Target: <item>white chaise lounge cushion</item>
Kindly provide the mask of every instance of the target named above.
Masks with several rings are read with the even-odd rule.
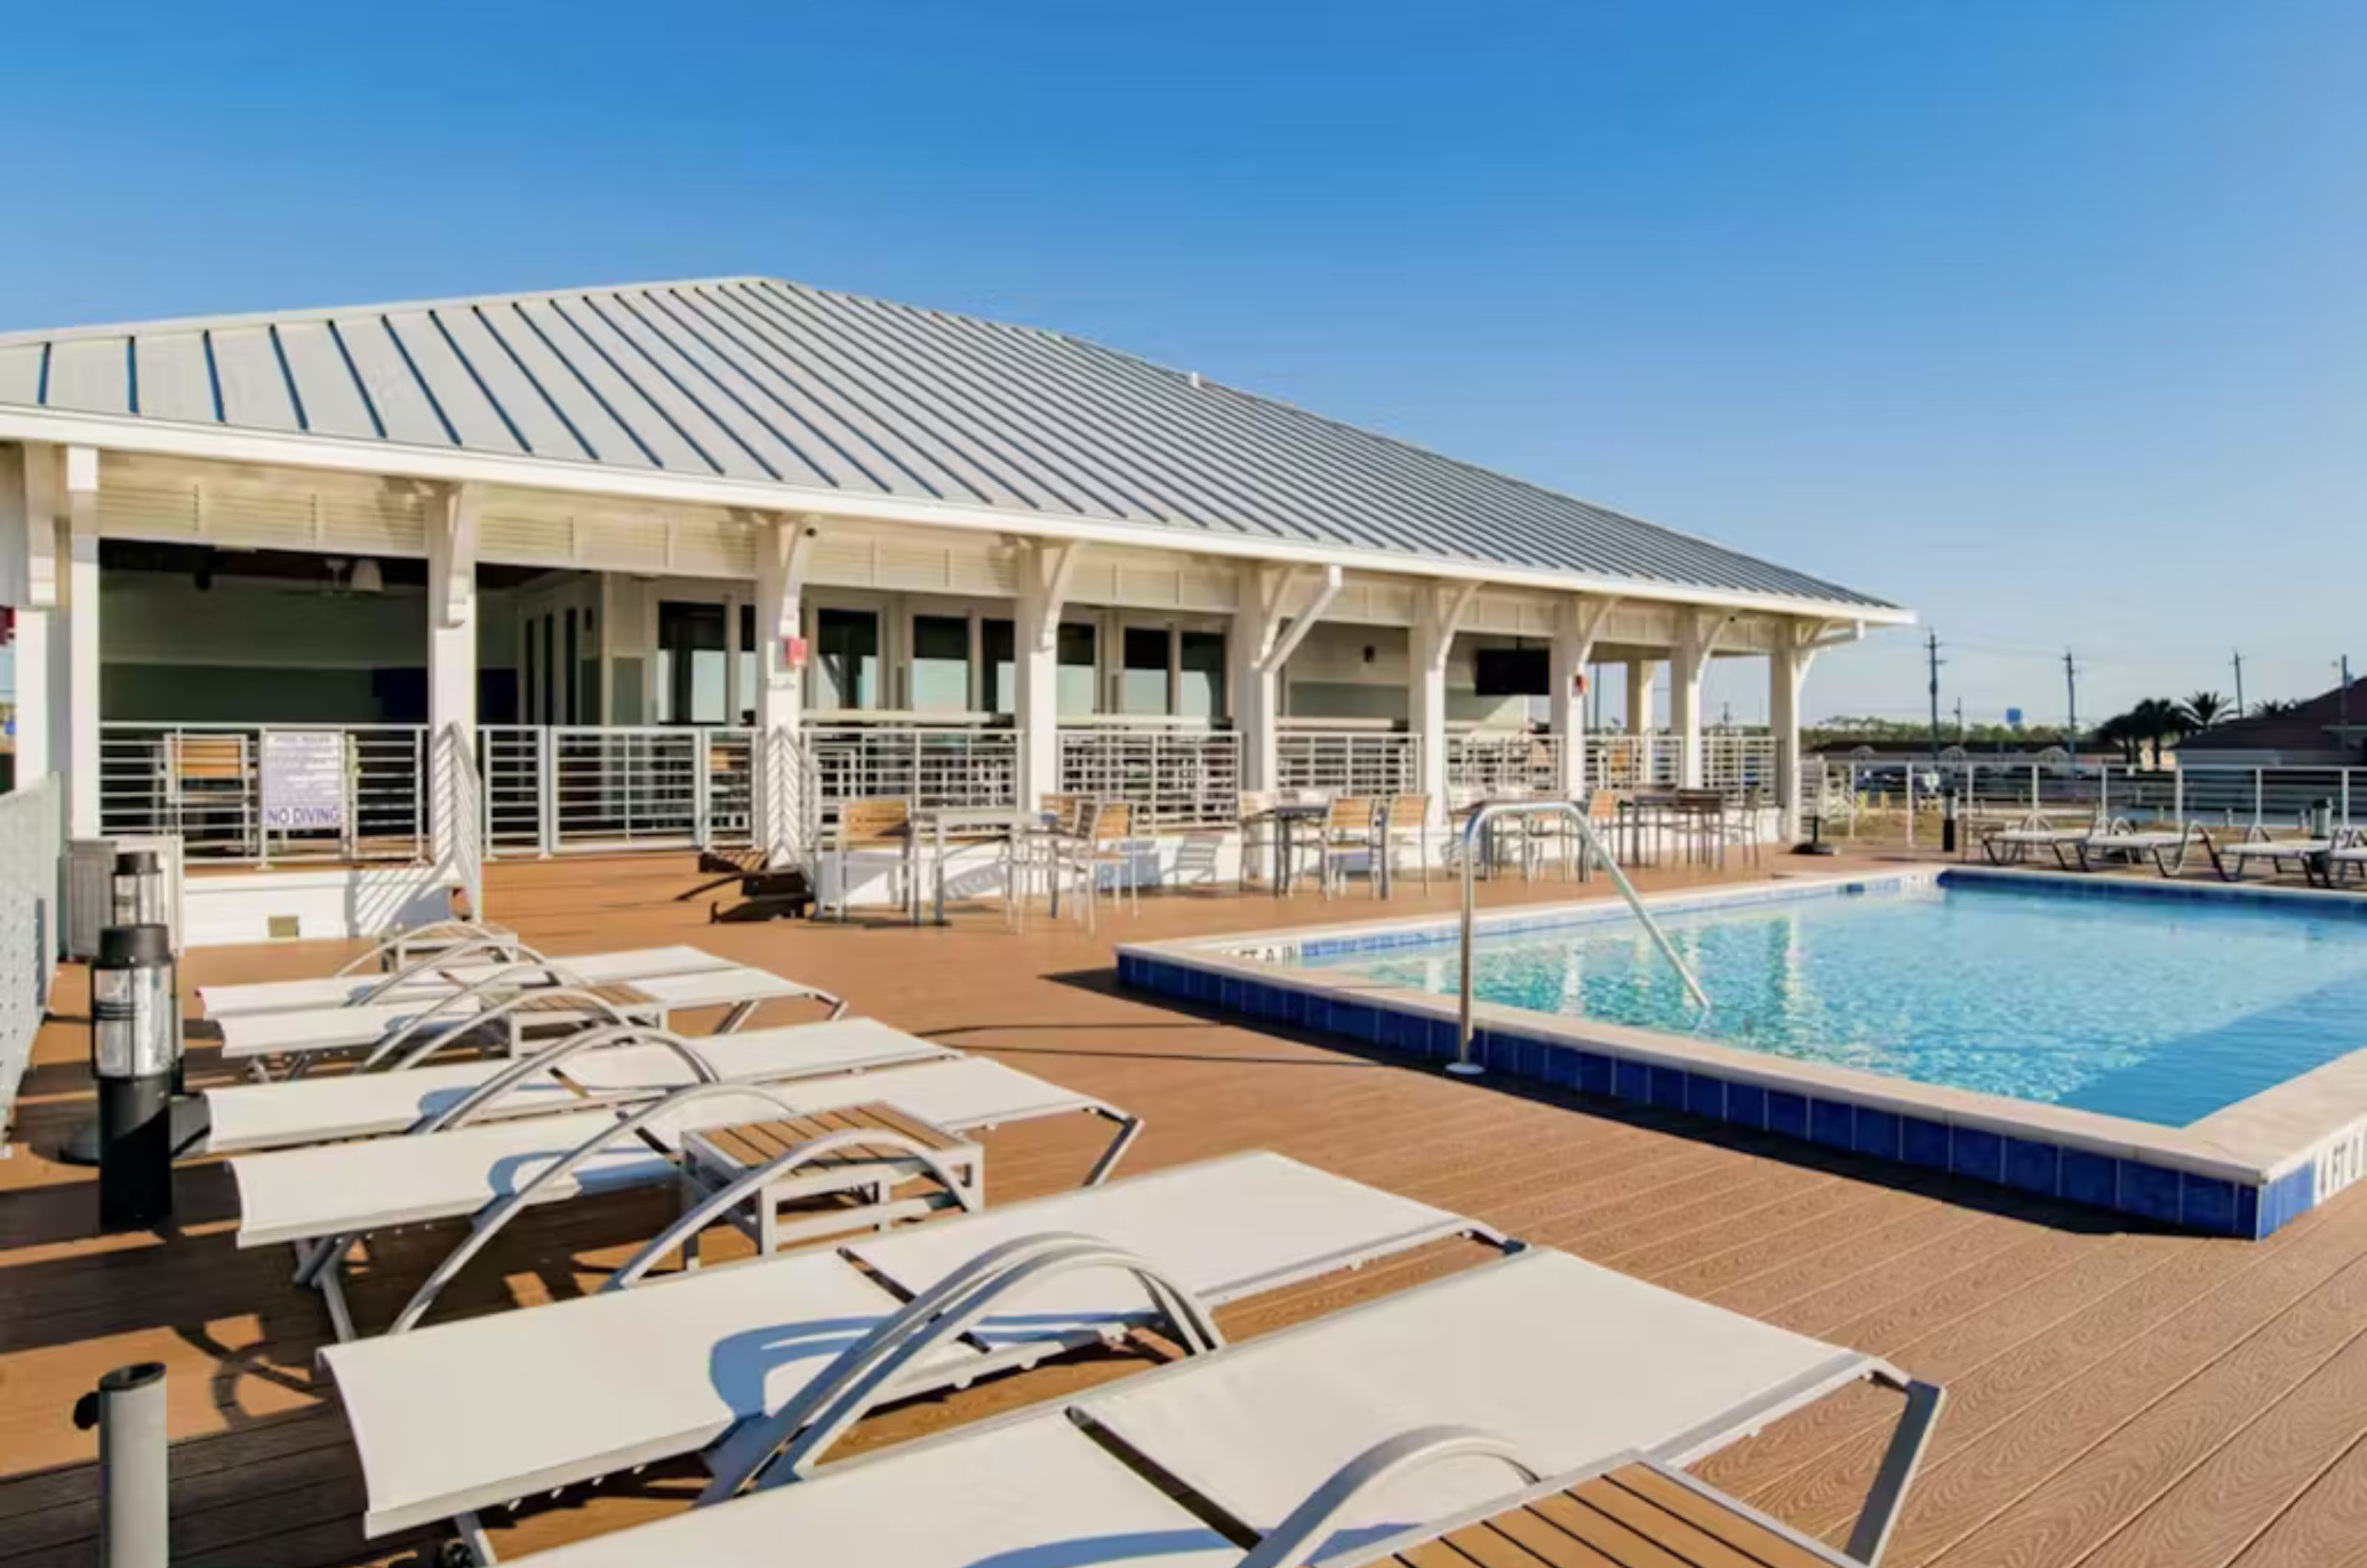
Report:
[[[197,993],[206,1018],[218,1019],[258,1013],[348,1007],[368,999],[399,1004],[440,997],[460,986],[493,977],[515,964],[470,963],[425,970],[377,997],[372,996],[390,977],[384,974],[361,974],[264,983],[199,987]],[[733,963],[686,944],[549,959],[551,965],[595,984],[738,966]]]
[[[702,1568],[767,1568],[787,1562],[901,1568],[1234,1568],[1242,1551],[1140,1479],[1054,1412],[932,1441],[830,1469],[813,1481],[536,1554],[552,1568],[650,1568],[653,1564],[696,1564]]]
[[[1340,1467],[1388,1435],[1437,1424],[1468,1426],[1509,1439],[1540,1473],[1559,1473],[1638,1451],[1682,1462],[1865,1373],[1873,1360],[1556,1252],[1536,1250],[1116,1385],[1078,1403],[1082,1412],[1252,1530],[1269,1531]],[[1502,1470],[1469,1461],[1412,1474],[1378,1491],[1321,1554],[1441,1517],[1506,1491]]]
[[[515,1063],[506,1058],[426,1065],[398,1072],[355,1073],[207,1090],[209,1152],[229,1154],[400,1133],[429,1114],[447,1108]],[[956,1057],[959,1054],[868,1019],[842,1019],[694,1039],[692,1044],[726,1081],[765,1083]],[[676,1053],[663,1045],[634,1043],[577,1052],[559,1064],[565,1082],[547,1072],[522,1081],[484,1110],[481,1122],[542,1114],[689,1083],[692,1070]]]
[[[240,1247],[268,1246],[471,1214],[490,1201],[515,1191],[619,1116],[611,1109],[496,1122],[434,1134],[262,1153],[228,1161],[241,1199]],[[778,1085],[774,1091],[797,1110],[811,1112],[880,1101],[953,1132],[1100,1108],[1102,1102],[986,1059],[967,1057],[832,1078]],[[604,1149],[538,1193],[538,1202],[670,1179],[674,1171],[666,1157],[629,1136]],[[773,1099],[723,1093],[696,1101],[648,1122],[648,1131],[671,1147],[688,1130],[780,1118],[785,1109]]]
[[[1138,1254],[1213,1305],[1469,1230],[1461,1217],[1268,1153],[1254,1152],[1136,1178],[1116,1185],[966,1217],[961,1223],[904,1229],[849,1245],[847,1251],[907,1294],[918,1295],[983,1249],[1013,1237],[1071,1228]],[[1052,1278],[1009,1301],[974,1331],[982,1341],[996,1348],[1047,1338],[1071,1339],[1091,1326],[1124,1321],[1143,1312],[1143,1293],[1132,1280],[1107,1270]]]
[[[739,1416],[777,1407],[895,1301],[833,1255],[809,1251],[668,1276],[629,1290],[332,1347],[323,1352],[356,1436],[368,1492],[368,1530],[380,1534],[706,1445]],[[1124,1233],[1136,1250],[1169,1260],[1180,1282],[1211,1301],[1257,1280],[1290,1280],[1462,1227],[1452,1215],[1273,1155],[1251,1153],[927,1224],[912,1232],[944,1241],[944,1269],[959,1265],[1007,1237],[1062,1230]],[[1142,1312],[1142,1292],[1129,1286],[1110,1298],[1115,1323],[1130,1322]],[[909,1070],[916,1074],[958,1071],[965,1062]]]
[[[230,1058],[364,1049],[432,1011],[434,998],[413,1001],[245,1015],[221,1019],[222,1055]],[[812,987],[743,964],[682,974],[656,976],[630,982],[648,1000],[620,1007],[619,1010],[636,1018],[655,1020],[677,1011],[798,998],[815,995]],[[477,1010],[474,1004],[436,1015],[421,1031],[422,1041],[452,1023],[463,1022]]]

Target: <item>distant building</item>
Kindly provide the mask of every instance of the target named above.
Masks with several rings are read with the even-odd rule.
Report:
[[[2367,677],[2344,689],[2339,686],[2304,703],[2289,713],[2255,716],[2221,724],[2186,737],[2178,747],[2179,761],[2184,766],[2348,766],[2367,763]]]

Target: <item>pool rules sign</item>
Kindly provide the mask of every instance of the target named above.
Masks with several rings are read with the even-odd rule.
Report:
[[[260,808],[264,827],[274,831],[341,830],[345,827],[345,735],[336,731],[315,732],[267,730],[260,738]]]

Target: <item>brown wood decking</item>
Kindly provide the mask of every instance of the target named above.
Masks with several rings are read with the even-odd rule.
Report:
[[[487,905],[528,941],[562,953],[685,942],[832,988],[861,1011],[1144,1113],[1148,1128],[1120,1174],[1244,1148],[1267,1146],[1780,1325],[1881,1354],[1952,1394],[1887,1561],[1903,1568],[2356,1568],[2367,1559],[2367,1203],[2349,1195],[2260,1243],[2201,1239],[1660,1113],[1437,1073],[1238,1025],[1115,989],[1110,942],[1449,908],[1451,891],[1403,885],[1394,904],[1211,892],[1146,898],[1139,918],[1106,912],[1099,937],[1040,919],[1017,937],[990,910],[938,931],[856,924],[705,925],[701,909],[671,901],[697,874],[688,857],[497,868]],[[87,1564],[95,1554],[93,1438],[71,1427],[72,1402],[110,1366],[156,1359],[171,1371],[177,1562],[210,1568],[414,1562],[430,1535],[365,1543],[350,1441],[312,1358],[327,1329],[318,1300],[289,1282],[287,1252],[234,1248],[235,1197],[221,1168],[184,1170],[176,1224],[163,1234],[95,1237],[89,1178],[45,1156],[89,1112],[79,982],[71,976],[25,1086],[17,1156],[0,1163],[0,1564]],[[1859,1388],[1831,1398],[1707,1461],[1703,1476],[1792,1527],[1838,1540],[1852,1517],[1897,1412],[1896,1397]],[[673,1195],[645,1191],[528,1214],[439,1303],[439,1315],[532,1303],[586,1291],[665,1222]],[[674,1510],[697,1489],[681,1467],[533,1506],[495,1532],[506,1555]],[[884,1413],[856,1437],[881,1443],[1128,1373],[1143,1357],[1102,1353]],[[1446,1246],[1242,1303],[1219,1315],[1229,1335],[1252,1335],[1463,1265],[1473,1249]],[[1064,1117],[985,1134],[998,1204],[1073,1185],[1090,1166],[1102,1133]],[[383,1323],[458,1234],[436,1226],[388,1238],[357,1272],[362,1320]],[[314,945],[198,954],[187,979],[230,981],[324,973],[347,950]],[[1703,1568],[1722,1560],[1668,1540],[1652,1561]],[[1490,901],[1568,895],[1558,884],[1491,887]],[[221,1070],[200,1043],[191,1070],[201,1082]]]

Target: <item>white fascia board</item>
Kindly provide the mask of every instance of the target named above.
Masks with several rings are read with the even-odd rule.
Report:
[[[134,416],[84,413],[0,406],[0,440],[81,443],[117,451],[453,482],[470,481],[650,502],[701,504],[766,512],[797,511],[843,518],[1165,550],[1214,558],[1346,568],[1546,591],[1619,594],[1625,599],[1846,619],[1874,625],[1914,625],[1912,610],[1470,561],[1422,558],[1413,565],[1404,553],[1096,519],[1009,512],[971,504],[593,466],[563,460],[413,446],[320,434],[223,429]]]

